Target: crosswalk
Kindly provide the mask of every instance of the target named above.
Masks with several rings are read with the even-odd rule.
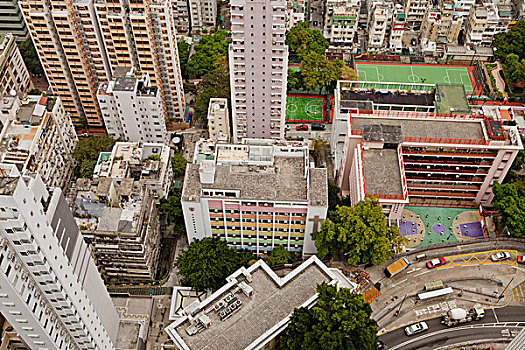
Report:
[[[510,292],[513,301],[521,304],[525,304],[525,284],[521,284],[511,289],[511,294]]]

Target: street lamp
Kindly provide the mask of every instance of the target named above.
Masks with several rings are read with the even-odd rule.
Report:
[[[509,282],[501,294],[498,298],[498,303],[499,301],[499,300],[503,298],[506,291],[511,282],[514,280],[515,276],[509,281]]]

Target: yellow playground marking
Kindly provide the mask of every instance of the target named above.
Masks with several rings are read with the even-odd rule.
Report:
[[[514,266],[517,266],[517,256],[518,254],[516,250],[493,250],[489,251],[486,251],[467,254],[456,255],[450,256],[445,256],[447,263],[436,268],[444,268],[449,267],[458,266],[486,264],[502,264]],[[490,257],[494,253],[501,251],[505,251],[510,253],[511,255],[510,259],[493,262]]]

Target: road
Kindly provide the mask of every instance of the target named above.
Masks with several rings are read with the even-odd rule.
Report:
[[[481,320],[475,321],[454,327],[448,327],[440,323],[440,318],[434,318],[426,321],[429,327],[429,331],[414,336],[408,337],[404,332],[404,326],[380,336],[380,340],[384,342],[390,350],[416,350],[435,349],[443,346],[468,342],[478,342],[484,340],[492,340],[504,338],[509,339],[517,334],[525,324],[525,319],[523,315],[525,308],[524,306],[508,306],[503,308],[486,310],[486,316]]]

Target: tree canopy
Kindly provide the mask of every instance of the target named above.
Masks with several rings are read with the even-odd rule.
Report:
[[[29,38],[24,41],[19,43],[19,50],[26,66],[32,75],[39,76],[44,75],[44,71],[37,53],[31,38]]]
[[[498,211],[501,216],[501,224],[508,229],[509,233],[514,237],[521,237],[525,226],[525,198],[519,191],[517,186],[513,183],[505,184],[500,184],[495,181],[493,187],[494,199],[491,205]]]
[[[279,245],[279,246],[273,248],[270,257],[268,258],[268,262],[269,266],[275,266],[279,265],[286,264],[293,262],[293,257],[291,253],[283,246]]]
[[[165,198],[161,198],[158,205],[158,210],[161,215],[165,215],[168,223],[174,224],[173,233],[176,236],[182,235],[186,232],[184,218],[181,201],[182,193],[182,188],[172,187],[169,192],[168,196]]]
[[[79,140],[77,145],[72,154],[73,158],[76,160],[77,164],[73,172],[76,177],[82,177],[91,178],[97,161],[101,152],[110,152],[117,141],[106,135],[101,137],[97,137],[93,136]]]
[[[228,36],[230,34],[224,30],[220,29],[210,34],[201,37],[198,42],[194,47],[195,52],[190,57],[186,70],[189,77],[202,77],[207,73],[215,69],[216,67],[216,62],[220,56],[227,57],[228,53],[228,47],[231,40]]]
[[[310,309],[302,307],[294,310],[281,342],[282,349],[289,350],[377,350],[377,323],[371,318],[372,310],[370,305],[364,301],[362,294],[357,294],[346,288],[339,288],[324,283],[316,287],[319,297],[316,305]]]
[[[505,70],[509,75],[512,81],[517,82],[525,81],[525,59],[521,59],[521,63],[519,56],[513,53],[510,53],[505,58],[505,62],[504,66]]]
[[[248,266],[251,260],[255,258],[251,252],[247,251],[238,251],[233,248],[229,248],[226,241],[216,238],[207,237],[200,240],[195,240],[189,245],[188,250],[177,257],[175,264],[179,271],[179,274],[183,277],[182,284],[193,288],[199,291],[205,291],[208,289],[217,289],[226,283],[226,277],[238,269],[243,266]]]
[[[313,30],[308,28],[307,22],[299,22],[296,26],[292,27],[286,34],[285,42],[289,49],[290,61],[296,62],[300,62],[302,58],[312,52],[324,55],[325,52],[328,47],[328,41],[323,36],[319,30]]]
[[[319,90],[321,94],[323,89],[329,90],[334,89],[338,80],[343,79],[355,79],[356,75],[354,70],[351,68],[346,66],[343,61],[338,59],[334,60],[328,60],[323,55],[313,52],[303,58],[300,69],[301,77],[304,88],[308,90]]]
[[[350,264],[381,264],[394,255],[394,250],[400,249],[405,239],[400,235],[399,230],[396,226],[388,226],[386,219],[376,198],[372,196],[368,196],[353,207],[340,206],[334,211],[330,212],[330,216],[321,225],[321,230],[312,234],[320,259],[335,253],[344,254]]]
[[[187,73],[187,67],[189,56],[189,54],[190,44],[183,40],[177,42],[178,53],[179,57],[180,66],[181,70],[181,74],[184,79],[188,78]]]
[[[503,61],[505,61],[507,55],[512,54],[516,54],[520,60],[525,58],[525,19],[520,19],[517,24],[512,27],[509,31],[505,32],[499,33],[495,35],[493,45],[496,49],[494,53],[495,57]]]
[[[198,118],[206,119],[209,105],[209,100],[212,98],[230,98],[230,85],[228,65],[225,56],[219,56],[214,63],[215,68],[211,71],[205,74],[202,80],[198,85],[197,90],[197,94],[195,106],[195,117]]]
[[[179,177],[185,174],[186,166],[187,165],[187,161],[180,153],[176,152],[175,152],[174,156],[171,158],[171,162],[174,175],[175,178]]]

